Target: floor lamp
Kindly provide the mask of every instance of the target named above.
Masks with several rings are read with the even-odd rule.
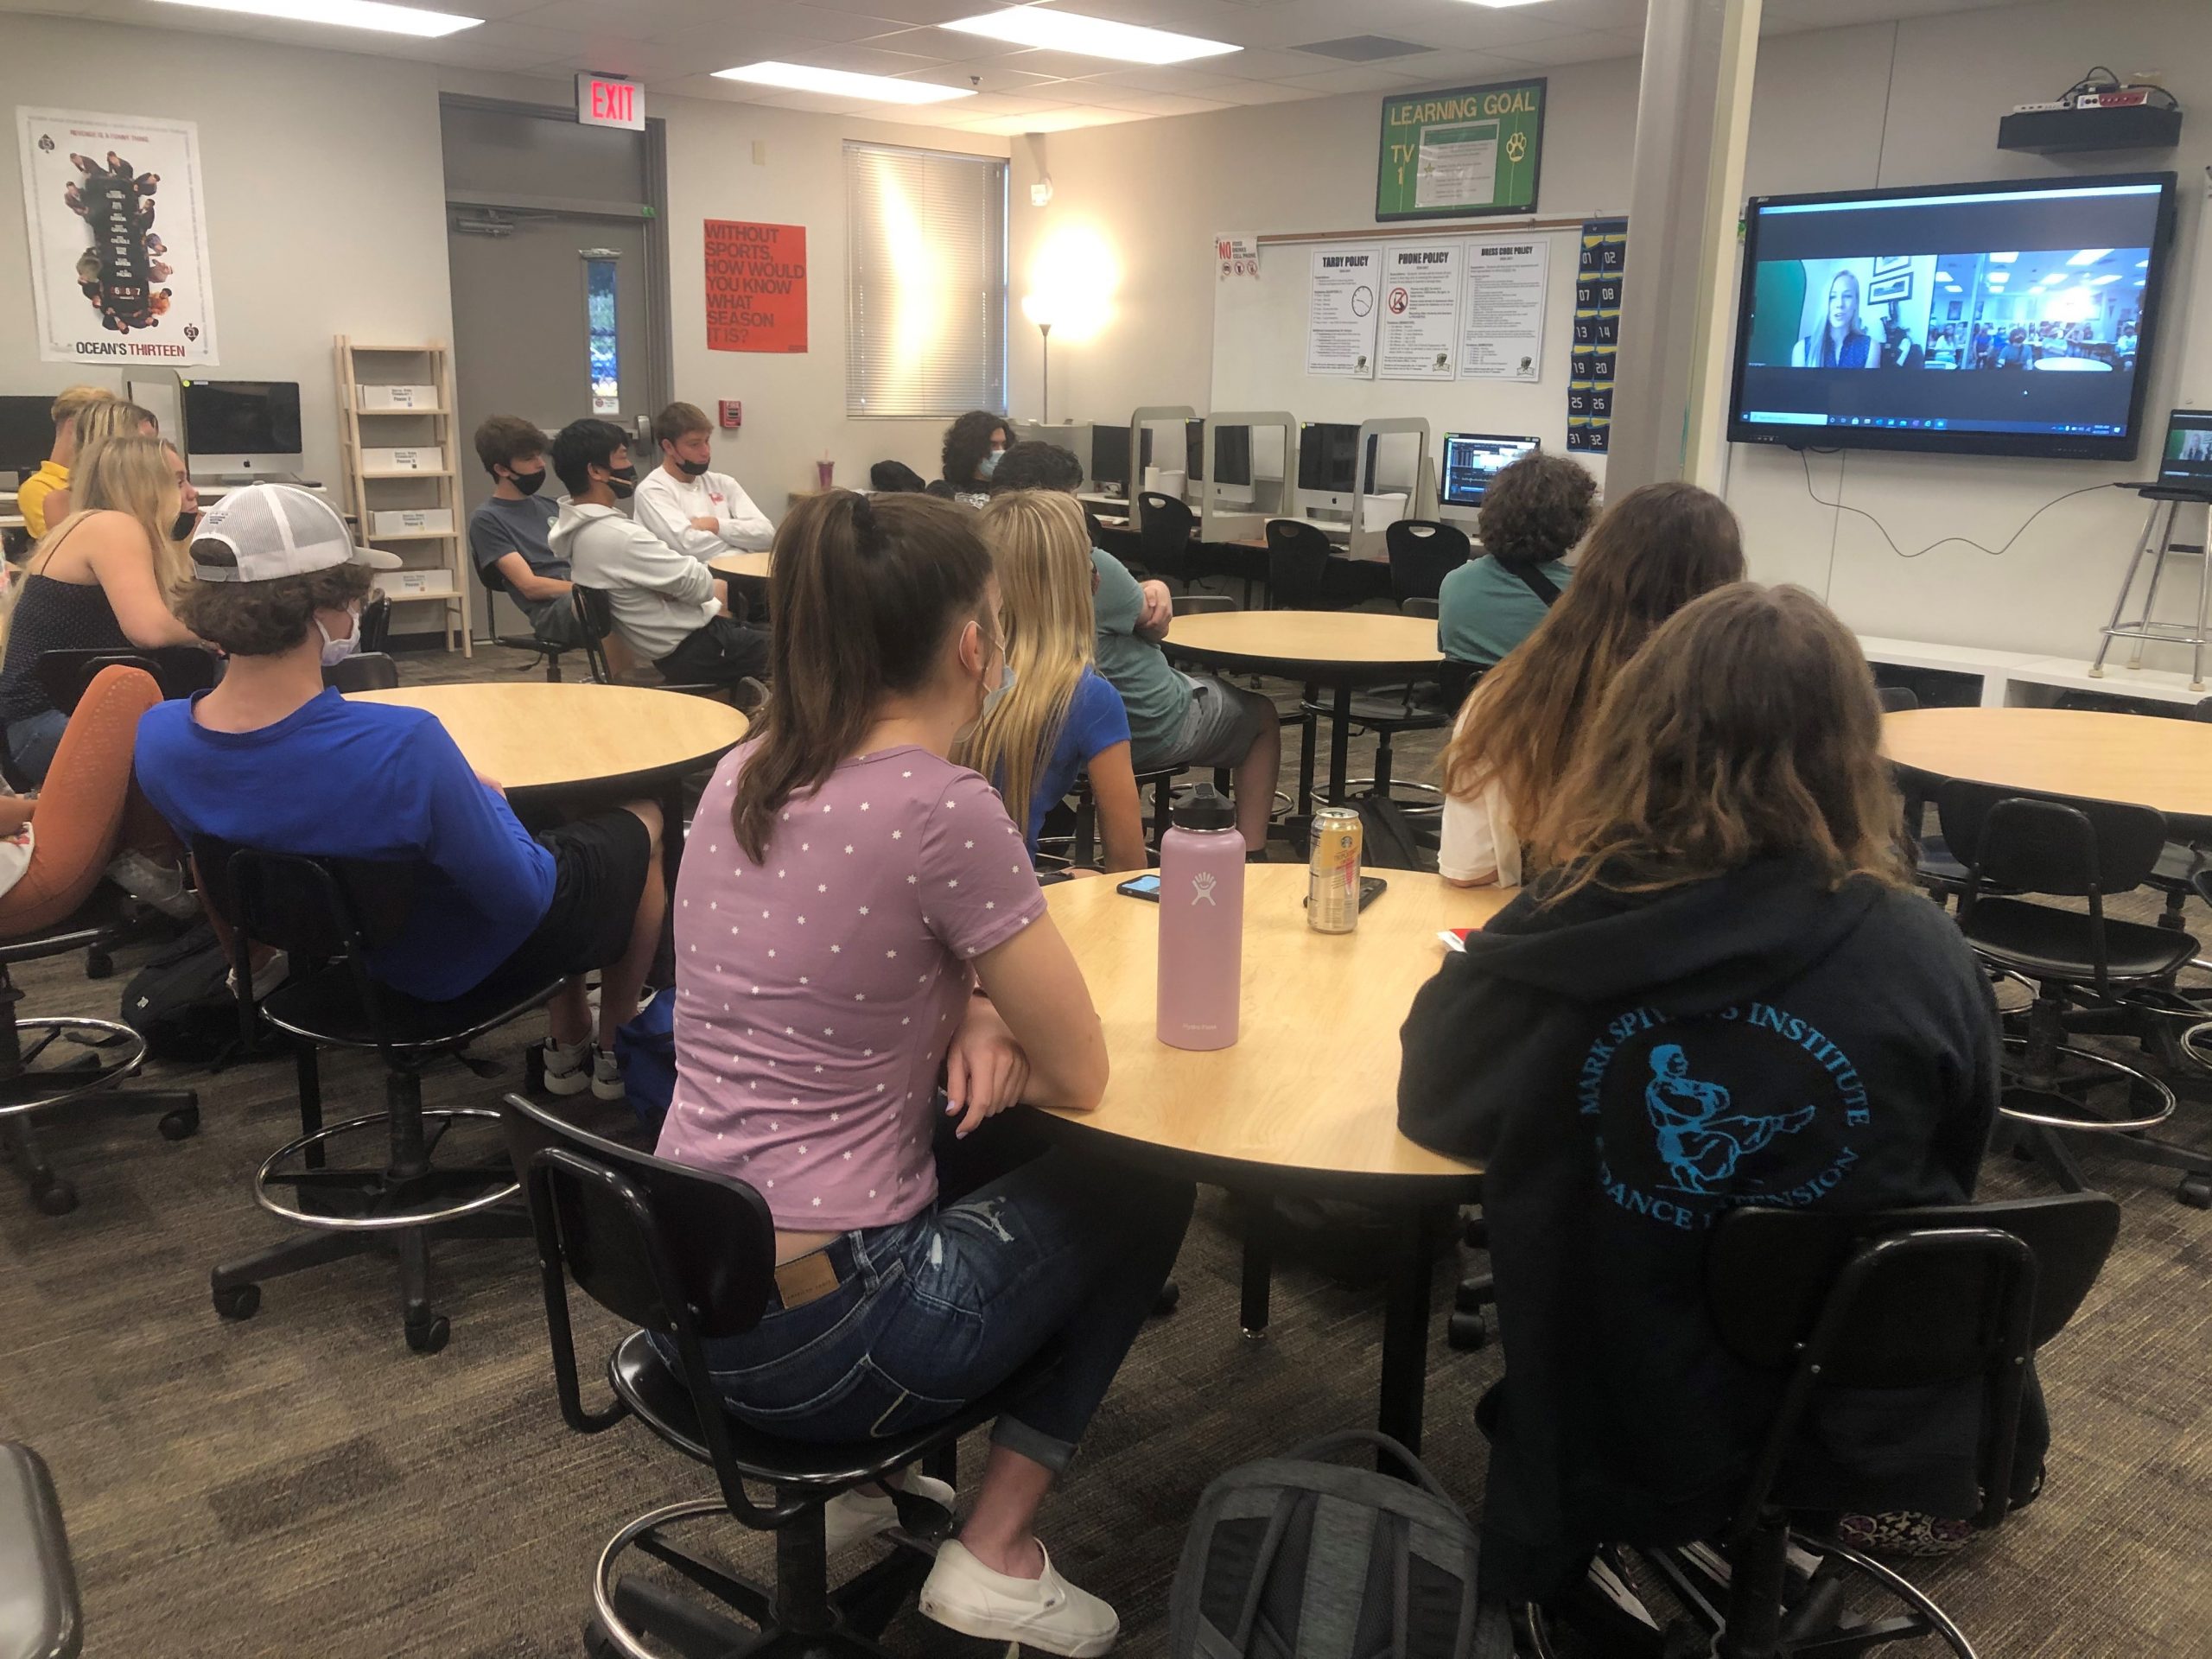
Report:
[[[1022,307],[1025,315],[1039,328],[1043,352],[1042,394],[1039,424],[1049,424],[1049,340],[1053,323],[1051,306],[1041,296],[1033,294],[1024,298]]]

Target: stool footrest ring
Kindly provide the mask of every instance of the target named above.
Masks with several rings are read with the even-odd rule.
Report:
[[[365,1216],[338,1216],[313,1212],[279,1202],[269,1191],[271,1183],[287,1179],[276,1173],[279,1166],[311,1147],[391,1119],[389,1112],[379,1112],[353,1118],[295,1139],[270,1155],[257,1169],[254,1179],[254,1198],[265,1211],[299,1225],[319,1229],[361,1231],[397,1230],[440,1224],[490,1210],[516,1197],[520,1185],[511,1179],[496,1183],[491,1189],[465,1202],[433,1210],[412,1209]],[[468,1120],[496,1124],[502,1121],[498,1111],[482,1108],[455,1108],[423,1110],[421,1115],[427,1123]],[[391,1176],[395,1185],[408,1178]],[[372,1178],[364,1172],[364,1183]],[[334,1172],[304,1172],[327,1174]]]

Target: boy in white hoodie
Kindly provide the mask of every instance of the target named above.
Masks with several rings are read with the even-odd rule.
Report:
[[[622,429],[605,420],[582,419],[563,429],[551,444],[550,464],[568,490],[550,538],[555,552],[570,562],[573,582],[607,593],[618,634],[639,657],[652,662],[671,683],[725,683],[766,674],[769,654],[767,634],[737,624],[728,614],[728,587],[700,560],[671,547],[618,511],[615,504],[636,489],[636,476]]]
[[[654,418],[652,431],[662,457],[661,464],[639,481],[632,504],[634,519],[676,550],[707,561],[732,550],[766,550],[772,543],[775,529],[734,478],[711,469],[712,425],[698,406],[678,402],[671,404]]]

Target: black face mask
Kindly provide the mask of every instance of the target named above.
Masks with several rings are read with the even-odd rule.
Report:
[[[694,462],[680,458],[672,457],[680,471],[687,477],[696,478],[706,473],[709,468],[709,462]]]
[[[547,473],[542,469],[535,473],[526,474],[510,472],[507,481],[524,497],[534,495],[543,485]]]
[[[610,487],[618,499],[626,499],[634,493],[638,474],[633,463],[619,469],[609,468]]]
[[[185,542],[191,537],[199,521],[200,514],[198,509],[181,509],[170,527],[170,539],[175,542]]]

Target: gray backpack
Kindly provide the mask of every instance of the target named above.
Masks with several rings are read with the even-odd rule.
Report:
[[[1477,1651],[1477,1533],[1421,1463],[1395,1441],[1368,1431],[1350,1431],[1322,1438],[1284,1457],[1245,1464],[1215,1480],[1202,1494],[1171,1592],[1170,1654],[1173,1659],[1464,1659]],[[1381,1448],[1405,1467],[1413,1481],[1316,1459],[1351,1447]]]

